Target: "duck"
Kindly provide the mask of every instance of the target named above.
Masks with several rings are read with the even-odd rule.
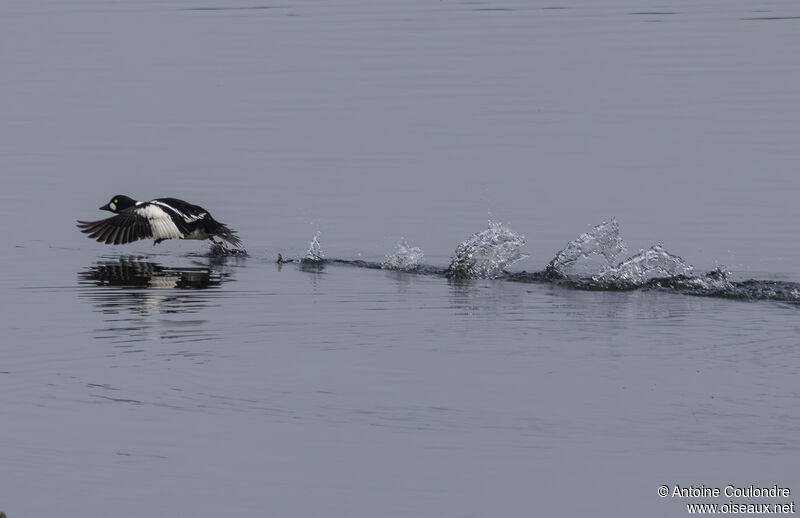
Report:
[[[111,217],[96,221],[77,221],[77,227],[90,238],[106,244],[120,245],[143,239],[154,238],[154,246],[167,239],[190,239],[203,240],[207,239],[226,250],[223,243],[215,241],[215,237],[228,242],[235,247],[240,247],[242,243],[236,232],[223,223],[216,221],[206,209],[179,199],[170,197],[158,198],[148,201],[137,201],[126,195],[116,195],[98,209],[114,213]]]

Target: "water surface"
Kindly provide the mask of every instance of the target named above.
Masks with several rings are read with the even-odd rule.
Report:
[[[702,273],[724,265],[734,279],[798,283],[800,125],[800,12],[793,1],[730,2],[712,6],[677,0],[650,5],[621,0],[536,4],[525,2],[320,2],[241,4],[199,0],[148,2],[10,0],[0,4],[0,179],[0,218],[7,228],[0,250],[0,421],[0,508],[10,516],[272,515],[279,516],[685,516],[684,502],[656,496],[659,484],[783,486],[800,492],[798,306],[787,302],[729,300],[661,290],[585,290],[563,283],[454,278],[342,265],[276,264],[276,257],[303,258],[316,231],[326,258],[382,263],[402,236],[434,272],[445,271],[458,245],[493,219],[525,236],[524,258],[508,267],[513,272],[540,272],[575,237],[616,216],[630,256],[659,243]],[[205,243],[172,241],[109,247],[86,239],[73,223],[104,216],[94,208],[118,192],[142,199],[173,195],[201,205],[241,233],[249,257],[210,258]]]

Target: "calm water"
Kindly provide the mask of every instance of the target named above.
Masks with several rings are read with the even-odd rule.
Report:
[[[622,0],[559,2],[346,1],[267,4],[199,0],[148,2],[6,0],[0,6],[0,218],[6,229],[0,251],[0,507],[10,518],[44,516],[541,516],[686,516],[685,500],[657,497],[658,485],[778,485],[800,495],[800,307],[775,301],[743,302],[656,291],[584,291],[553,284],[479,280],[466,281],[332,264],[316,267],[274,263],[278,255],[301,257],[318,230],[326,257],[381,261],[402,235],[425,251],[424,264],[444,268],[459,243],[495,219],[526,236],[525,258],[509,269],[540,271],[570,239],[615,216],[632,253],[659,242],[702,272],[724,264],[735,278],[800,282],[800,145],[800,6],[790,1],[703,3],[673,0],[652,4]],[[118,192],[142,199],[173,195],[204,206],[241,234],[250,256],[212,259],[204,243],[171,241],[112,247],[90,241],[75,228],[75,220],[103,217],[96,207]]]

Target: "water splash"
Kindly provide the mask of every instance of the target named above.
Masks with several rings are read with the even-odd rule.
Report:
[[[381,268],[385,269],[405,271],[412,271],[416,270],[421,266],[421,262],[424,256],[424,252],[420,248],[409,246],[405,238],[401,238],[397,243],[397,250],[386,258],[381,265]]]
[[[241,257],[249,255],[245,249],[227,248],[224,244],[215,242],[211,244],[209,252],[209,256],[214,257]]]
[[[493,279],[503,275],[507,267],[528,256],[522,254],[521,249],[525,242],[524,236],[516,233],[501,223],[490,220],[488,229],[475,234],[457,246],[450,264],[445,273],[448,278],[474,278]]]
[[[321,231],[317,231],[313,237],[309,245],[308,251],[302,260],[302,262],[321,262],[325,260],[325,256],[322,249],[319,239],[321,235]]]
[[[570,242],[555,257],[548,265],[545,272],[548,277],[554,279],[568,279],[576,281],[576,286],[593,289],[631,289],[643,286],[651,280],[678,277],[691,277],[693,269],[681,257],[671,254],[664,249],[662,244],[657,244],[619,263],[617,257],[628,250],[620,235],[618,222],[613,218],[608,222],[604,222]]]
[[[643,250],[616,266],[591,277],[592,282],[598,283],[598,287],[607,287],[621,289],[629,289],[642,286],[654,279],[665,279],[679,277],[692,277],[693,267],[685,262],[681,257],[671,254],[664,249],[662,244],[657,244],[647,250]]]
[[[627,252],[627,248],[619,233],[619,227],[617,219],[613,218],[608,222],[604,222],[596,226],[590,231],[569,242],[566,247],[559,252],[548,265],[546,270],[551,277],[579,277],[612,269],[616,263],[616,258],[621,254]],[[600,258],[601,264],[597,265],[591,260]]]

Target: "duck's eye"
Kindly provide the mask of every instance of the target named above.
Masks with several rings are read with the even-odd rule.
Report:
[[[114,199],[113,201],[116,205],[118,203],[118,199]]]

